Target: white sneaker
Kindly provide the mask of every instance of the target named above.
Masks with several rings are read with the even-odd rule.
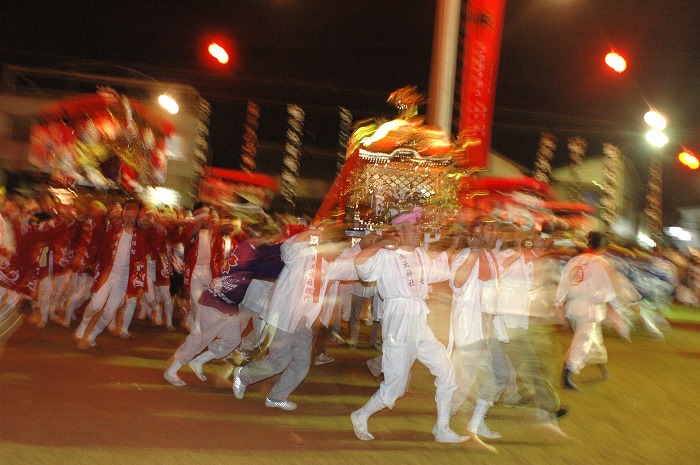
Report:
[[[315,357],[314,361],[314,365],[317,366],[326,364],[330,363],[334,361],[334,358],[331,357],[324,353]]]
[[[358,439],[365,441],[373,440],[374,436],[368,431],[367,423],[367,419],[362,417],[359,413],[359,411],[353,411],[350,416],[354,431]]]
[[[180,378],[177,374],[170,373],[168,371],[164,372],[163,377],[168,383],[174,386],[181,387],[186,385],[186,382]]]
[[[74,333],[74,337],[78,340],[82,340],[84,338],[87,327],[88,326],[84,326],[81,324],[83,323],[79,324]]]
[[[204,375],[203,370],[203,364],[196,360],[196,358],[187,363],[189,364],[188,365],[193,372],[199,380],[204,382],[207,381],[207,377]]]
[[[439,428],[437,434],[435,434],[435,438],[436,442],[441,443],[456,444],[465,442],[469,440],[469,436],[461,436],[459,435],[448,427]]]
[[[336,331],[331,331],[331,337],[329,338],[329,342],[334,343],[341,344],[345,344],[346,342],[344,338]]]
[[[484,437],[490,439],[498,439],[502,437],[501,434],[492,430],[482,422],[478,427],[476,433],[479,436]]]
[[[240,373],[243,367],[239,367],[235,368],[233,374],[233,385],[232,387],[234,395],[238,400],[243,399],[246,387],[243,383],[240,377]]]
[[[293,402],[287,400],[283,401],[273,401],[266,397],[265,404],[266,407],[274,408],[278,408],[289,411],[297,409],[297,404]]]
[[[367,362],[366,363],[370,371],[374,377],[378,377],[381,375],[382,371],[382,357],[380,356],[381,357],[377,357],[367,360]]]

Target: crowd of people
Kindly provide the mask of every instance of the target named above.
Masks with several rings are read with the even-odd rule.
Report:
[[[187,385],[178,372],[187,365],[200,381],[207,381],[203,365],[213,360],[231,360],[231,385],[235,399],[244,399],[247,386],[280,374],[267,396],[265,406],[290,411],[298,407],[290,398],[306,377],[311,367],[334,361],[325,352],[325,341],[336,340],[354,351],[360,343],[381,354],[366,363],[375,376],[383,376],[379,389],[350,416],[350,424],[359,440],[375,439],[369,428],[369,417],[387,407],[390,411],[407,390],[414,361],[421,361],[435,378],[437,418],[433,431],[437,443],[473,442],[493,451],[483,440],[502,437],[485,423],[488,410],[500,400],[511,406],[532,407],[532,419],[552,437],[566,438],[557,421],[568,412],[558,396],[559,389],[578,389],[574,377],[587,365],[597,365],[603,378],[610,376],[602,328],[607,324],[626,339],[637,326],[662,339],[663,313],[684,276],[678,265],[661,254],[607,244],[600,233],[588,232],[585,244],[571,242],[549,232],[524,230],[481,214],[468,224],[444,228],[442,246],[426,243],[420,208],[394,217],[389,228],[352,239],[343,223],[276,220],[266,214],[254,219],[199,203],[190,211],[151,207],[133,199],[105,203],[85,197],[64,205],[47,193],[35,199],[17,195],[3,199],[0,226],[0,321],[19,311],[30,312],[29,320],[42,328],[54,322],[68,328],[76,325],[73,336],[79,349],[89,350],[106,328],[127,339],[134,316],[176,331],[177,316],[188,333],[165,368],[163,379],[175,387]],[[449,283],[451,305],[449,339],[445,346],[429,327],[427,302],[437,283]],[[574,334],[564,360],[552,360],[555,333],[569,326]],[[453,431],[449,420],[461,409],[472,409],[465,436]],[[360,342],[362,320],[372,326],[369,341]]]

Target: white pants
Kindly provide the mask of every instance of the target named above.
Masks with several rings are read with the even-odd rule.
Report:
[[[79,338],[84,333],[93,317],[102,309],[103,313],[90,334],[94,337],[99,335],[109,324],[112,320],[125,299],[128,286],[129,273],[111,273],[106,281],[93,295],[86,309],[82,320],[76,334]]]
[[[450,403],[456,386],[454,369],[443,344],[437,339],[429,328],[425,328],[423,332],[425,336],[423,340],[414,342],[402,342],[389,337],[385,339],[383,344],[382,367],[384,378],[377,393],[382,403],[391,410],[397,399],[405,394],[409,376],[412,365],[417,360],[426,366],[435,377],[436,394],[435,398],[438,406]]]
[[[230,315],[222,313],[211,307],[200,305],[197,311],[198,317],[185,341],[175,352],[174,360],[184,365],[198,355],[206,347],[215,354],[217,359],[223,358],[234,350],[240,343],[241,339],[239,315]]]
[[[201,295],[209,286],[212,280],[212,275],[210,265],[197,265],[193,270],[190,283],[190,296],[192,308],[195,309],[198,301]]]
[[[66,308],[66,317],[65,321],[70,322],[75,311],[77,309],[90,298],[91,289],[95,279],[90,275],[86,273],[72,273],[67,299]]]
[[[73,273],[69,271],[59,274],[55,274],[53,280],[53,287],[51,299],[50,313],[55,313],[57,309],[62,308],[65,304],[69,296],[69,291]]]
[[[153,321],[158,325],[162,324],[162,315],[158,303],[162,304],[162,310],[165,316],[165,321],[168,326],[172,326],[173,308],[173,303],[169,285],[162,285],[156,286],[154,282],[149,279],[147,285],[147,290],[141,303],[142,307],[139,317],[141,319],[145,318],[146,310],[146,304],[154,312]]]
[[[511,378],[512,374],[508,366],[509,365],[508,358],[503,350],[502,343],[493,335],[485,341],[482,353],[481,363],[479,368],[482,375],[481,380],[478,386],[477,398],[486,402],[491,406],[497,401],[504,392]]]
[[[279,329],[276,329],[267,355],[260,361],[245,365],[240,372],[241,380],[247,385],[255,383],[281,373],[279,378],[268,394],[269,399],[275,401],[285,401],[292,392],[303,382],[307,375],[310,367],[312,348],[312,330],[302,323],[293,334]]]
[[[252,330],[242,339],[241,348],[248,351],[251,351],[259,345],[263,337],[263,331],[265,330],[266,324],[260,317],[258,313],[239,307],[240,314],[241,333],[245,330],[250,322],[252,322]]]
[[[37,288],[37,297],[35,304],[39,309],[41,315],[41,319],[45,324],[48,319],[51,305],[51,298],[53,290],[53,277],[51,273],[39,281]]]
[[[481,340],[464,346],[458,346],[454,351],[451,358],[455,372],[455,377],[457,388],[453,395],[451,411],[456,412],[459,408],[468,398],[480,366],[481,366],[485,341]]]
[[[599,364],[603,364],[607,362],[607,352],[603,342],[602,326],[600,322],[586,320],[570,319],[574,330],[574,334],[567,359],[566,366],[572,373],[577,374],[589,363]]]

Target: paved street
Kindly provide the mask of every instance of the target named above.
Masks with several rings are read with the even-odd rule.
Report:
[[[275,464],[493,464],[696,464],[700,458],[700,441],[696,440],[700,418],[700,347],[696,325],[680,325],[670,329],[665,342],[637,333],[630,344],[608,333],[606,338],[613,377],[601,382],[596,368],[587,368],[576,378],[581,392],[559,391],[571,412],[559,422],[572,441],[554,444],[528,421],[530,411],[495,406],[486,420],[491,428],[503,434],[503,439],[492,441],[499,454],[476,451],[469,442],[462,446],[436,444],[430,432],[435,420],[434,389],[430,375],[420,363],[415,366],[407,395],[398,401],[393,412],[384,411],[370,418],[369,426],[377,440],[363,443],[354,437],[348,414],[367,400],[380,384],[368,371],[364,361],[378,354],[363,345],[355,352],[341,346],[329,346],[328,352],[337,362],[312,368],[306,381],[290,398],[300,405],[297,411],[289,412],[264,407],[264,398],[273,380],[250,386],[243,401],[234,399],[229,382],[220,378],[230,365],[215,361],[204,367],[209,381],[200,383],[186,366],[181,372],[188,385],[179,389],[168,384],[161,377],[168,358],[185,338],[184,330],[172,333],[138,320],[132,329],[136,337],[126,341],[105,333],[96,348],[85,352],[77,350],[68,329],[54,325],[41,330],[25,322],[6,343],[0,359],[0,465],[9,464]],[[453,428],[464,434],[469,413],[465,411],[452,419]],[[563,350],[569,343],[570,333],[556,334]]]

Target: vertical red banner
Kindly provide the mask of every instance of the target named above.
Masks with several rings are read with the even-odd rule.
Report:
[[[470,148],[465,162],[468,166],[486,168],[488,164],[488,157],[491,141],[497,75],[506,0],[467,0],[467,10],[464,39],[459,126],[459,133],[465,133],[471,138],[475,138],[481,143]]]

